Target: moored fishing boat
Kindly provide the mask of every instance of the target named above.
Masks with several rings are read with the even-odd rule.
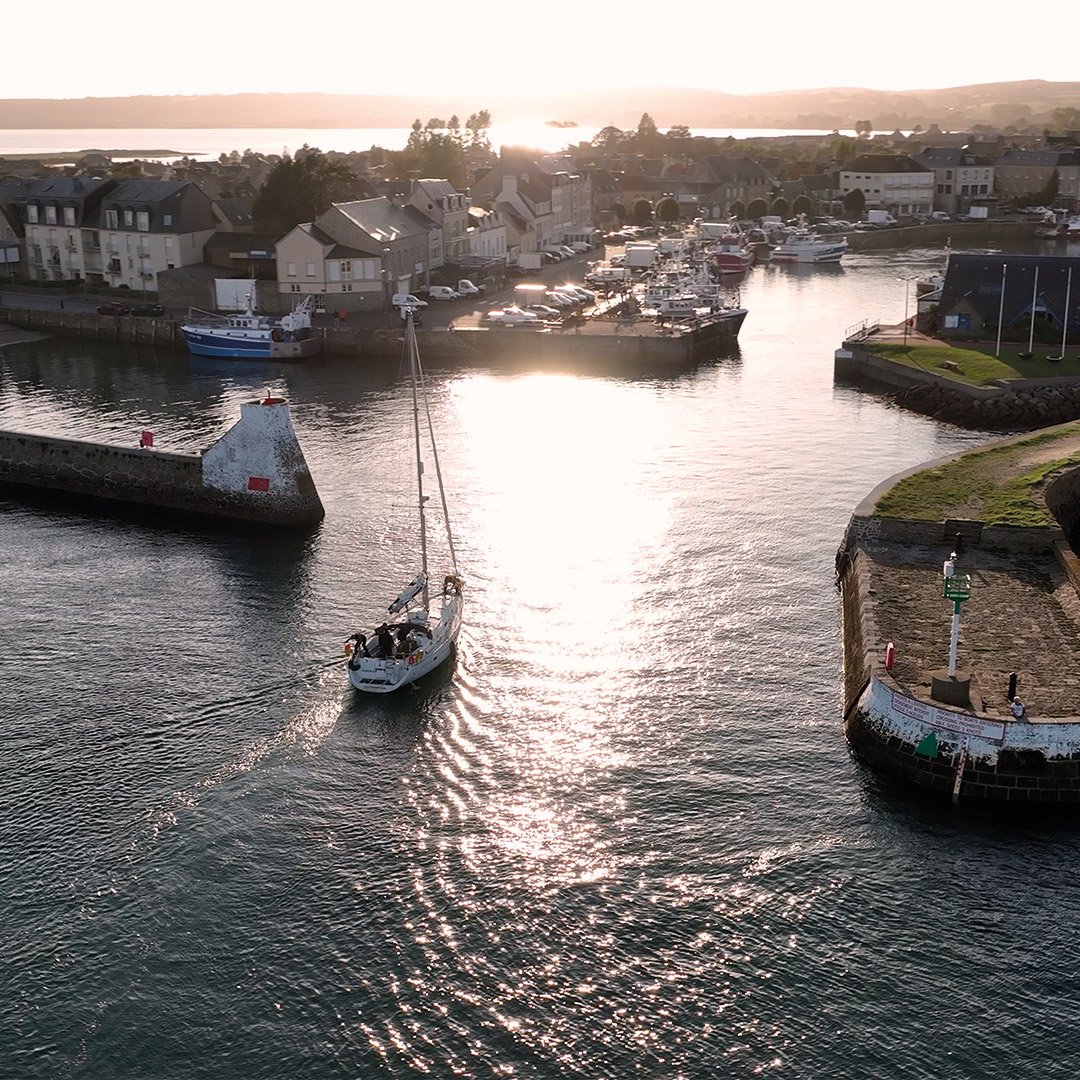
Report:
[[[745,272],[754,264],[755,252],[749,245],[747,236],[733,231],[721,237],[712,249],[713,261],[721,274],[733,274]]]
[[[772,260],[777,262],[800,263],[839,263],[849,247],[845,237],[829,238],[819,236],[805,229],[796,229],[787,233],[783,239],[772,252]]]
[[[188,320],[179,327],[190,352],[198,356],[263,360],[295,360],[317,354],[322,348],[321,339],[312,328],[312,298],[308,295],[288,313],[278,318],[254,312],[252,293],[248,293],[245,312],[225,315],[191,309]]]

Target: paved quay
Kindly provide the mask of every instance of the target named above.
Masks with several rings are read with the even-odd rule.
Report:
[[[962,605],[957,669],[971,672],[983,714],[1009,718],[1008,685],[1011,671],[1018,675],[1018,690],[1033,722],[1080,717],[1080,596],[1058,561],[1050,553],[1021,555],[976,549],[964,553],[957,563],[958,572],[971,574],[971,598]],[[952,604],[942,597],[942,564],[948,553],[946,544],[936,547],[890,543],[865,543],[858,552],[872,583],[874,610],[881,647],[892,641],[896,655],[892,675],[905,692],[930,703],[931,673],[947,667]]]

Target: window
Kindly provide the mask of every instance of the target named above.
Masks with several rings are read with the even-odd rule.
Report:
[[[347,282],[342,285],[342,292],[348,293],[353,291],[353,286],[351,282]]]
[[[27,219],[28,223],[38,223],[39,219],[39,214],[37,205],[31,204],[27,204]]]
[[[163,222],[164,226],[171,226],[173,222],[173,214],[163,214]]]
[[[174,245],[174,238],[170,236],[166,236],[164,239],[164,246],[166,253],[171,253],[173,249]]]
[[[134,223],[134,212],[129,209],[123,211],[123,218],[125,227],[132,227]]]
[[[149,231],[149,213],[145,211],[141,211],[137,213],[137,227],[138,231],[147,232]]]
[[[351,275],[352,269],[352,264],[350,260],[342,260],[340,266],[340,270],[343,277]]]
[[[119,228],[118,211],[114,209],[105,210],[106,228],[111,229]]]
[[[56,224],[57,222],[56,206],[45,206],[45,220],[47,224]]]
[[[64,211],[63,215],[64,219],[64,224],[68,226],[73,226],[76,224],[75,217],[75,211],[74,207],[64,207]]]
[[[316,275],[316,264],[313,262],[307,262],[306,267],[306,276],[314,278]]]
[[[287,262],[287,276],[292,277],[297,276],[296,262]]]
[[[298,293],[301,291],[301,287],[298,283],[294,283],[290,285],[291,292]]]

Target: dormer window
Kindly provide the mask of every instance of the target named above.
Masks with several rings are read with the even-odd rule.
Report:
[[[137,214],[137,227],[138,231],[145,232],[149,232],[149,213],[146,211],[139,211]]]
[[[124,226],[129,228],[133,226],[134,222],[134,214],[133,210],[127,209],[123,211]]]
[[[73,226],[76,224],[75,215],[75,207],[68,206],[63,208],[64,225]]]
[[[27,204],[27,222],[35,224],[39,222],[39,210],[37,204]]]
[[[55,225],[57,223],[56,206],[45,206],[45,218],[46,224],[51,224]]]
[[[118,211],[114,209],[109,209],[105,211],[105,218],[106,228],[111,229],[117,229],[119,225]]]

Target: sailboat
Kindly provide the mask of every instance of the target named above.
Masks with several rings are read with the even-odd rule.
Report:
[[[420,556],[421,570],[388,606],[386,619],[369,634],[357,631],[347,639],[345,649],[348,678],[355,690],[368,693],[390,693],[411,684],[441,665],[452,655],[462,623],[464,602],[464,585],[458,571],[447,505],[411,308],[401,309],[405,325],[405,352],[411,383]],[[450,567],[435,598],[439,611],[431,611],[432,591],[429,579],[426,505],[428,498],[424,491],[424,468],[421,405],[424,413],[428,450],[435,470],[445,526]]]

